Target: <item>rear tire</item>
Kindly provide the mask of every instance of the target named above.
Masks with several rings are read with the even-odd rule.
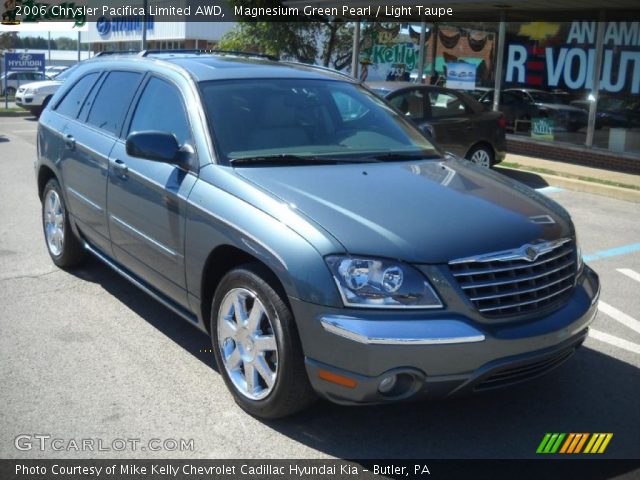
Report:
[[[494,164],[495,160],[495,156],[492,148],[487,145],[477,145],[470,150],[465,158],[478,165],[486,168],[490,168]]]
[[[68,214],[60,186],[58,181],[53,178],[46,183],[42,197],[42,223],[47,249],[54,263],[60,268],[69,268],[78,265],[86,259],[86,252],[71,227]]]
[[[217,364],[227,387],[240,407],[251,415],[266,419],[278,418],[290,415],[306,408],[315,400],[316,396],[310,385],[304,363],[304,358],[293,316],[269,271],[258,264],[246,264],[227,273],[220,282],[213,299],[210,322],[213,347]]]

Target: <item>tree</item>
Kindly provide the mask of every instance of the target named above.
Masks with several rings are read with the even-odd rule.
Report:
[[[56,39],[56,48],[62,50],[76,50],[77,48],[77,40],[69,37],[60,37]]]
[[[240,22],[234,28],[223,36],[219,44],[220,49],[247,51],[291,58],[304,62],[313,63],[317,55],[317,37],[319,30],[316,24],[301,22]]]
[[[323,65],[341,69],[350,64],[351,56],[353,26],[339,19],[331,19],[321,16],[310,16],[300,15],[294,22],[274,21],[256,21],[254,17],[238,18],[239,22],[233,29],[223,36],[219,44],[220,49],[256,52],[292,59],[307,63],[315,63],[320,54]],[[282,7],[281,2],[277,0],[233,0],[229,2],[234,6],[249,7],[265,7],[269,8]]]
[[[17,32],[2,32],[0,35],[0,50],[7,50],[17,48],[19,38]]]

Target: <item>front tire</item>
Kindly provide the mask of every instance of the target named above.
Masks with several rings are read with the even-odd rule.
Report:
[[[228,272],[220,282],[213,299],[210,322],[213,347],[217,364],[227,387],[240,407],[252,415],[266,419],[284,417],[295,413],[309,406],[315,400],[315,395],[309,383],[304,364],[304,358],[293,316],[266,269],[256,264],[248,264]]]
[[[70,225],[68,212],[65,205],[60,185],[56,179],[50,179],[45,187],[42,198],[42,218],[43,228],[47,249],[52,260],[58,267],[67,268],[75,266],[81,263],[85,259],[86,255],[81,243],[73,231]]]

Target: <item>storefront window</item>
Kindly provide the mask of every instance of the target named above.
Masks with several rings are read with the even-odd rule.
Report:
[[[508,23],[504,61],[504,77],[500,106],[513,133],[539,140],[584,145],[587,137],[589,107],[594,100],[593,89],[597,30],[598,24],[592,21],[538,22]],[[602,71],[593,146],[619,152],[640,152],[640,108],[638,98],[640,87],[640,61],[639,22],[609,22],[605,27]]]
[[[593,145],[602,148],[615,152],[640,153],[640,31],[640,22],[609,22],[606,27],[604,35],[603,58],[603,66],[599,97],[597,104],[597,111]]]

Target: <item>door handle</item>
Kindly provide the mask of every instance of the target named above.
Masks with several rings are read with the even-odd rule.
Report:
[[[128,172],[128,168],[125,162],[119,159],[115,159],[112,164],[115,171],[121,176],[126,176]]]
[[[67,148],[71,150],[75,149],[76,142],[74,137],[70,134],[67,134],[65,137],[64,143],[66,147]]]

